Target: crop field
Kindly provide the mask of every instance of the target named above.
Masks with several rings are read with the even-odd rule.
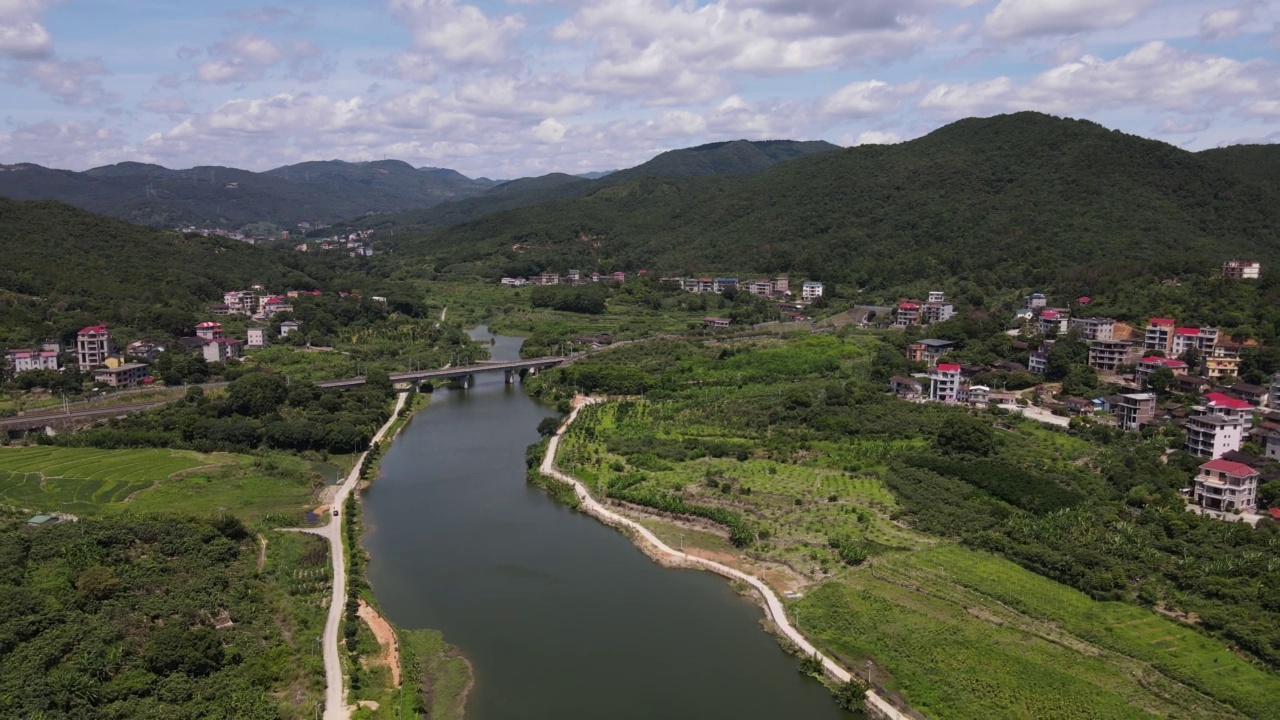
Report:
[[[803,628],[851,667],[863,667],[865,658],[873,658],[882,684],[903,695],[913,707],[931,716],[955,718],[1036,717],[1073,718],[1169,716],[1182,717],[1264,717],[1276,704],[1280,688],[1275,679],[1215,642],[1152,612],[1121,604],[1097,602],[999,558],[947,545],[879,560],[871,567],[848,571],[794,603]],[[970,584],[998,588],[998,596],[971,589]],[[1025,613],[1003,600],[1014,599],[1036,611]]]
[[[79,515],[126,511],[142,512],[169,511],[203,514],[224,509],[251,517],[274,513],[293,513],[305,507],[312,496],[312,474],[300,461],[286,457],[255,458],[222,453],[210,454],[158,449],[116,450],[37,446],[0,449],[0,504],[38,511],[63,512]]]

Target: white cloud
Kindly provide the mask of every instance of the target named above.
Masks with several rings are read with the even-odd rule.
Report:
[[[825,114],[849,117],[877,117],[897,111],[901,106],[902,96],[915,91],[915,85],[898,87],[878,80],[852,82],[821,101],[820,108]]]
[[[921,101],[920,106],[946,118],[1025,109],[1072,115],[1103,109],[1124,107],[1137,110],[1143,108],[1187,113],[1206,112],[1238,106],[1253,99],[1271,97],[1280,92],[1280,84],[1273,66],[1263,60],[1243,61],[1177,49],[1162,42],[1149,42],[1110,62],[1091,56],[1050,69],[1021,86],[1004,76],[980,82],[936,85]]]
[[[360,61],[359,66],[362,71],[376,76],[418,83],[434,83],[440,74],[440,67],[427,55],[414,52],[399,52],[386,59]]]
[[[546,144],[555,144],[563,141],[566,133],[566,126],[553,118],[547,118],[530,130],[530,134],[536,141]]]
[[[1280,100],[1260,100],[1250,104],[1242,110],[1245,115],[1270,119],[1280,119]]]
[[[18,59],[40,58],[49,56],[53,50],[52,36],[39,20],[46,7],[51,4],[51,0],[0,0],[0,56]]]
[[[210,48],[211,58],[197,66],[195,77],[201,82],[214,84],[251,81],[261,79],[268,68],[284,59],[285,53],[268,39],[251,32],[246,32],[225,39]]]
[[[454,0],[390,0],[390,10],[397,19],[408,24],[416,50],[457,64],[495,65],[508,59],[513,41],[525,27],[524,16],[513,14],[490,17],[474,5],[460,4]]]
[[[903,141],[903,137],[894,132],[878,131],[865,131],[856,136],[844,136],[842,144],[850,147],[855,146],[870,145],[896,144]]]
[[[983,26],[985,34],[994,39],[1011,40],[1040,35],[1067,34],[1109,28],[1121,25],[1133,19],[1153,5],[1157,0],[1000,0],[999,4],[986,16]]]
[[[586,94],[564,90],[564,84],[541,78],[520,81],[507,77],[487,76],[459,85],[445,101],[448,108],[479,116],[506,118],[528,118],[575,115],[591,106],[592,98]]]
[[[1178,121],[1171,117],[1167,117],[1152,131],[1158,134],[1185,134],[1202,132],[1208,129],[1212,125],[1212,121],[1207,118],[1191,119],[1184,121]]]
[[[1247,3],[1233,7],[1214,10],[1204,15],[1200,22],[1200,38],[1207,42],[1231,38],[1240,34],[1242,26],[1252,21],[1254,12],[1256,7],[1255,3]]]
[[[39,59],[21,63],[9,73],[9,81],[19,84],[33,84],[62,103],[69,105],[90,105],[113,100],[114,96],[105,91],[98,77],[106,75],[106,69],[98,61],[66,61],[54,59]]]
[[[133,148],[129,147],[120,131],[106,127],[74,121],[60,122],[44,121],[21,125],[6,133],[0,131],[0,156],[14,157],[22,160],[53,167],[64,166],[68,157],[74,158],[81,167],[92,167],[134,158]]]

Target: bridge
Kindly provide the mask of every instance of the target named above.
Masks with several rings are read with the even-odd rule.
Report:
[[[441,380],[461,380],[464,388],[471,387],[475,374],[485,372],[504,372],[506,384],[513,384],[520,373],[535,373],[539,371],[564,364],[570,359],[566,357],[543,357],[531,359],[514,361],[486,361],[475,364],[439,369],[424,370],[390,374],[391,383],[412,383]],[[366,381],[364,377],[359,377],[315,383],[319,388],[343,388],[363,385]]]

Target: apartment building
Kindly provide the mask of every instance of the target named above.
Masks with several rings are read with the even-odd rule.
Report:
[[[1091,342],[1087,361],[1089,365],[1099,370],[1113,373],[1117,372],[1121,366],[1136,363],[1140,357],[1142,346],[1138,343],[1122,340],[1105,340],[1099,339]]]
[[[219,322],[207,321],[196,325],[195,329],[197,337],[207,340],[212,340],[218,338],[223,337],[223,327]]]
[[[1192,414],[1186,421],[1186,449],[1190,454],[1201,457],[1218,458],[1229,452],[1238,451],[1252,425],[1253,406],[1247,402],[1219,393],[1208,393],[1205,397],[1206,403],[1192,408]]]
[[[802,290],[801,299],[805,301],[811,301],[823,296],[824,288],[823,283],[814,281],[807,281],[802,284]]]
[[[1063,334],[1068,330],[1069,324],[1069,311],[1058,309],[1044,309],[1040,315],[1037,324],[1037,328],[1041,334],[1049,336]]]
[[[1039,375],[1045,375],[1048,371],[1048,364],[1050,347],[1046,345],[1032,350],[1029,354],[1028,363],[1028,369],[1031,373]]]
[[[124,387],[136,387],[144,383],[150,375],[148,365],[141,363],[125,363],[110,367],[106,367],[94,370],[94,380],[113,388]]]
[[[1212,380],[1220,382],[1237,377],[1239,371],[1241,346],[1233,343],[1218,342],[1204,359],[1207,376]]]
[[[933,402],[955,403],[961,401],[961,388],[962,378],[960,365],[943,363],[936,366],[929,374],[930,383],[929,398]]]
[[[1188,350],[1195,349],[1204,356],[1212,353],[1218,338],[1218,329],[1208,327],[1200,328],[1180,327],[1175,329],[1172,341],[1171,354],[1179,357],[1185,354]]]
[[[895,310],[893,327],[903,328],[921,324],[921,315],[919,303],[914,301],[905,301],[898,304]]]
[[[931,366],[937,365],[940,359],[956,347],[956,342],[938,339],[924,339],[908,346],[907,359],[914,362],[923,362]]]
[[[1112,406],[1112,411],[1116,416],[1118,426],[1125,430],[1139,430],[1154,418],[1156,403],[1156,395],[1149,393],[1131,393],[1117,396],[1117,401]]]
[[[90,369],[103,364],[113,351],[109,330],[105,324],[101,324],[93,326],[88,326],[79,331],[77,335],[76,345],[77,363],[82,370]]]
[[[786,277],[777,277],[772,282],[774,292],[780,295],[784,295],[789,293],[789,279]]]
[[[1173,319],[1165,318],[1150,318],[1144,336],[1144,350],[1148,352],[1160,351],[1170,355],[1173,345],[1173,338],[1176,324]]]
[[[944,293],[940,291],[931,291],[928,295],[928,299],[921,309],[921,323],[926,324],[944,322],[955,316],[954,306],[950,303],[946,302]]]
[[[722,293],[729,288],[737,288],[739,283],[738,278],[734,277],[723,277],[719,278],[713,278],[712,291],[718,294]]]
[[[1077,333],[1084,341],[1112,341],[1114,338],[1115,320],[1110,318],[1089,317],[1085,318],[1070,318],[1068,322],[1068,329]]]
[[[1222,277],[1229,279],[1260,279],[1261,264],[1256,261],[1248,261],[1232,260],[1224,263],[1222,267]]]
[[[230,313],[235,313],[249,315],[255,315],[259,310],[260,299],[256,292],[252,290],[246,291],[229,291],[224,293],[224,304],[228,309]]]
[[[1256,508],[1257,491],[1259,476],[1257,471],[1245,464],[1221,459],[1215,459],[1201,465],[1199,472],[1195,479],[1193,496],[1195,504],[1207,509],[1226,512],[1240,511],[1251,512]]]
[[[750,294],[758,296],[767,297],[772,295],[774,286],[772,282],[767,280],[759,280],[747,284],[747,289]]]

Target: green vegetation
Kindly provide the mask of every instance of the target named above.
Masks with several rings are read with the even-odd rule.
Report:
[[[529,382],[532,391],[551,401],[579,391],[643,397],[586,407],[562,441],[559,463],[604,499],[632,509],[669,540],[678,521],[681,541],[713,550],[748,545],[750,560],[810,588],[797,606],[801,627],[855,669],[874,659],[879,682],[931,716],[982,718],[1010,712],[1031,717],[1261,716],[1280,699],[1273,599],[1279,579],[1266,559],[1280,527],[1266,521],[1256,530],[1187,513],[1177,491],[1188,483],[1194,463],[1177,451],[1162,460],[1175,438],[1157,433],[1127,434],[1086,427],[1068,434],[1005,414],[900,402],[884,393],[882,358],[901,357],[874,333],[841,331],[831,335],[733,342],[653,341],[595,354]]]
[[[305,606],[321,597],[319,575],[305,576],[309,568],[323,568],[323,546],[283,540],[265,575],[256,571],[257,547],[243,525],[231,515],[221,521],[174,517],[101,518],[24,531],[20,519],[7,515],[0,524],[0,593],[6,600],[0,604],[0,713],[7,717],[124,718],[202,718],[240,720],[311,717],[323,680],[314,636],[298,618],[316,610]]]

